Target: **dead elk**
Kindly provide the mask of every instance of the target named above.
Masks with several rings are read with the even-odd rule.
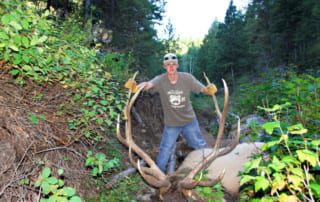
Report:
[[[185,201],[187,199],[192,199],[198,201],[204,201],[193,189],[197,186],[213,186],[222,180],[225,170],[223,169],[219,171],[220,174],[214,178],[209,178],[204,181],[194,179],[195,175],[203,170],[208,168],[213,161],[222,156],[224,156],[231,152],[237,145],[239,141],[240,131],[240,120],[238,117],[238,128],[236,136],[229,146],[220,149],[221,140],[224,133],[224,129],[228,105],[228,96],[229,98],[228,88],[226,82],[222,79],[224,87],[224,104],[222,114],[220,111],[214,94],[213,98],[216,111],[220,120],[219,131],[218,129],[217,140],[211,151],[198,162],[186,173],[181,172],[180,168],[172,175],[167,175],[159,169],[154,160],[135,143],[132,137],[131,109],[134,103],[142,89],[139,90],[133,95],[129,92],[128,100],[124,112],[126,120],[125,123],[125,137],[122,136],[120,132],[120,119],[118,116],[117,133],[118,140],[129,148],[129,157],[130,161],[138,170],[147,183],[155,187],[160,189],[160,199],[166,201]],[[142,159],[146,162],[147,166],[141,166],[139,160],[136,162],[133,158],[132,151],[134,152]],[[178,199],[178,197],[183,197],[182,200]],[[205,75],[208,83],[210,82]],[[136,74],[133,77],[134,80]]]
[[[242,165],[246,162],[249,161],[251,156],[256,153],[259,153],[264,143],[260,142],[256,142],[252,143],[242,143],[237,145],[231,152],[226,155],[222,156],[218,158],[209,165],[207,169],[208,170],[207,177],[212,178],[216,178],[221,170],[225,169],[225,175],[221,181],[221,183],[225,190],[229,195],[235,196],[235,197],[239,195],[240,187],[240,179],[239,172],[243,170],[244,166]],[[201,150],[197,150],[190,152],[181,165],[177,171],[178,172],[185,170],[190,170],[205,156],[206,156],[212,152],[211,148]]]

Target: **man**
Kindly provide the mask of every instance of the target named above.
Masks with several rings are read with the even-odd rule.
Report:
[[[193,149],[207,148],[208,146],[201,133],[199,125],[190,101],[190,93],[204,93],[208,95],[212,95],[216,93],[217,90],[214,84],[209,85],[206,87],[192,76],[191,74],[183,72],[178,72],[177,70],[179,66],[177,57],[174,53],[169,53],[164,56],[163,61],[164,68],[166,69],[166,73],[157,76],[150,81],[141,83],[137,86],[134,81],[130,80],[126,83],[126,87],[130,89],[134,92],[138,89],[143,88],[152,92],[157,92],[160,94],[160,98],[164,114],[164,123],[165,125],[160,146],[160,151],[157,157],[156,163],[163,172],[166,172],[166,167],[169,160],[175,149],[176,141],[181,133]]]

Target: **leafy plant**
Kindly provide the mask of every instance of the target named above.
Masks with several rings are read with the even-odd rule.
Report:
[[[64,182],[62,179],[51,176],[51,170],[49,167],[45,167],[42,171],[34,185],[36,188],[40,188],[40,190],[43,194],[40,200],[40,202],[63,202],[67,201],[72,202],[80,202],[82,201],[80,197],[76,195],[76,191],[74,188],[65,186]],[[62,176],[64,172],[63,169],[58,169],[58,176]]]
[[[39,123],[40,119],[45,120],[46,120],[46,118],[44,114],[41,114],[38,116],[33,113],[28,113],[28,116],[30,117],[28,117],[31,122],[31,123],[35,125]]]
[[[31,122],[31,123],[35,125],[39,123],[39,119],[35,114],[31,113],[27,114],[29,115],[29,119]]]
[[[269,113],[273,113],[273,121],[267,122],[262,126],[268,134],[273,136],[272,141],[266,143],[263,147],[263,151],[268,153],[268,156],[259,156],[250,161],[245,164],[245,168],[241,175],[241,183],[245,197],[254,198],[260,198],[271,201],[318,201],[320,198],[319,176],[313,174],[314,171],[319,170],[320,166],[319,155],[320,157],[319,149],[320,141],[310,138],[308,134],[308,130],[301,124],[290,125],[284,124],[276,114],[279,114],[281,109],[287,105],[276,105],[271,108],[260,108]]]
[[[197,185],[196,190],[199,194],[204,200],[209,202],[218,201],[222,201],[223,197],[224,197],[223,188],[221,184],[222,183],[219,183],[215,185],[210,187],[211,186],[198,186]],[[200,176],[201,176],[201,180],[206,181],[207,179],[208,170],[204,170],[202,174],[197,174],[195,177],[196,180],[200,180]]]
[[[119,159],[117,158],[115,158],[111,160],[107,160],[105,154],[101,153],[96,153],[98,154],[93,155],[92,151],[88,151],[86,162],[86,166],[87,166],[92,168],[92,175],[95,176],[100,175],[105,171],[107,171],[111,169],[112,168],[119,166]]]
[[[32,80],[42,85],[50,83],[58,82],[65,88],[71,88],[75,90],[74,101],[76,104],[80,105],[82,114],[69,121],[70,129],[76,129],[81,126],[81,133],[91,140],[96,142],[102,138],[101,132],[113,127],[116,119],[116,114],[123,110],[125,100],[125,93],[121,91],[120,82],[127,79],[129,66],[133,61],[133,56],[116,53],[97,54],[99,51],[95,48],[88,48],[89,42],[87,32],[83,31],[81,25],[76,17],[67,18],[62,22],[56,20],[54,10],[46,10],[39,15],[34,4],[31,2],[26,3],[15,0],[10,1],[6,0],[0,2],[0,25],[2,28],[0,32],[0,61],[6,63],[10,73],[16,80],[22,86],[27,78]],[[33,124],[39,124],[39,116],[30,113],[29,118]],[[37,101],[42,99],[43,95],[40,91],[33,99]],[[109,73],[110,72],[121,75],[118,77]]]
[[[286,111],[282,111],[283,118],[289,123],[292,124],[299,122],[303,123],[309,130],[319,133],[320,115],[319,95],[320,85],[320,78],[309,74],[298,74],[293,71],[290,71],[284,74],[276,71],[270,71],[262,75],[263,80],[252,82],[246,82],[245,84],[241,84],[240,88],[239,99],[236,99],[238,103],[237,110],[243,114],[252,113],[252,109],[256,109],[256,106],[261,105],[261,101],[263,106],[271,110],[270,106],[276,106],[277,103],[283,103],[290,102],[291,106],[286,108]]]
[[[29,185],[30,184],[30,180],[28,178],[24,178],[20,180],[19,183],[21,185]]]
[[[126,80],[128,77],[129,71],[129,67],[134,61],[132,54],[128,54],[128,56],[127,56],[123,54],[115,53],[111,53],[109,54],[104,54],[100,59],[104,64],[108,64],[104,69],[113,74],[111,75],[116,75],[122,80]]]

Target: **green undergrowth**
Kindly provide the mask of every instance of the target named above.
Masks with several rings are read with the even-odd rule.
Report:
[[[135,202],[138,194],[140,193],[141,189],[140,183],[142,182],[141,176],[138,174],[134,174],[120,180],[115,184],[113,185],[111,189],[106,189],[105,183],[99,180],[95,181],[94,187],[96,187],[101,191],[98,196],[96,195],[87,196],[86,201],[91,202],[106,202],[104,201],[113,202],[122,201],[131,202]]]
[[[113,182],[111,173],[118,173],[122,171],[127,169],[126,163],[121,163],[118,161],[122,159],[121,148],[120,143],[116,140],[110,140],[107,144],[99,146],[97,149],[101,151],[102,153],[89,154],[89,158],[87,158],[87,162],[89,161],[91,168],[91,175],[93,176],[90,181],[90,186],[88,183],[88,187],[96,187],[101,192],[97,195],[86,196],[86,201],[102,201],[100,202],[109,201],[115,202],[118,201],[135,201],[137,194],[141,192],[141,187],[142,179],[139,173],[132,174],[128,176]],[[106,159],[106,157],[113,158],[111,161]]]
[[[52,176],[52,172],[50,168],[49,167],[45,167],[42,171],[37,180],[34,186],[38,189],[40,186],[40,190],[42,190],[43,195],[41,198],[40,202],[56,202],[54,201],[61,202],[80,202],[82,201],[80,197],[76,194],[76,190],[75,189],[71,187],[65,186],[63,178],[64,170],[62,169],[58,169],[57,173],[59,177]]]
[[[224,194],[223,192],[223,188],[221,183],[217,183],[216,185],[212,186],[198,186],[195,188],[197,192],[202,198],[203,199],[208,202],[221,201],[223,201]],[[199,180],[203,181],[207,181],[208,180],[207,173],[208,175],[208,170],[204,170],[203,173],[200,174],[200,173],[197,174],[194,179],[198,181]],[[201,176],[201,180],[200,178]]]
[[[71,16],[63,21],[58,20],[55,16],[55,10],[41,10],[30,1],[6,0],[0,2],[0,70],[11,75],[17,84],[26,87],[28,81],[33,81],[41,90],[41,86],[49,86],[58,83],[71,95],[70,101],[59,105],[59,110],[56,115],[61,116],[68,116],[67,111],[70,107],[77,109],[77,113],[72,115],[68,121],[69,129],[77,133],[77,138],[85,137],[87,142],[94,146],[100,141],[106,139],[106,135],[115,133],[114,129],[117,116],[122,110],[125,104],[126,94],[122,87],[123,82],[130,76],[129,66],[134,59],[129,55],[112,52],[100,53],[98,48],[89,46],[91,39],[91,34],[83,29],[78,16]],[[93,176],[92,180],[100,180],[105,173],[109,174],[120,166],[121,155],[117,153],[105,154],[94,151],[90,151],[87,156],[87,166]],[[41,116],[34,112],[28,116],[32,124],[38,124]],[[40,89],[34,97],[40,102],[44,96]],[[57,193],[52,191],[46,193],[53,194]],[[108,140],[114,140],[109,135]],[[126,197],[123,193],[120,197]]]
[[[320,142],[318,136],[312,133],[300,123],[290,124],[283,119],[283,111],[290,106],[289,102],[284,104],[279,104],[269,108],[258,107],[263,111],[267,113],[272,118],[261,127],[272,137],[262,148],[264,154],[255,155],[252,160],[244,164],[244,169],[241,173],[241,183],[242,187],[241,196],[242,201],[278,201],[282,202],[289,201],[320,201],[320,178],[319,174],[320,168],[320,164],[319,159],[320,155],[319,148]]]
[[[21,2],[17,1],[4,1],[0,3],[0,25],[2,29],[0,32],[0,61],[5,64],[3,68],[9,69],[10,74],[13,76],[18,84],[24,85],[26,80],[30,79],[36,82],[41,86],[58,82],[66,89],[72,91],[73,99],[69,102],[80,107],[81,115],[69,121],[69,125],[70,129],[75,130],[81,128],[80,132],[92,141],[99,140],[103,135],[100,131],[105,131],[105,129],[114,127],[114,122],[118,113],[123,109],[126,96],[120,85],[121,80],[117,74],[124,75],[128,76],[128,69],[130,58],[118,53],[108,53],[98,57],[98,49],[94,48],[88,48],[88,33],[82,30],[80,24],[75,16],[64,21],[54,21],[54,11],[43,10],[39,16],[35,7],[31,2],[25,1]],[[60,108],[62,112],[65,106],[61,104]],[[106,70],[114,69],[112,73]],[[123,80],[127,79],[122,77]]]
[[[287,122],[290,123],[300,122],[311,131],[318,133],[320,132],[320,102],[319,98],[320,94],[320,78],[317,73],[309,73],[299,74],[295,72],[294,67],[290,71],[284,72],[277,71],[275,70],[267,72],[259,76],[252,81],[242,82],[237,90],[236,107],[236,111],[243,115],[254,113],[263,114],[257,108],[257,106],[269,107],[281,103],[291,102],[291,106],[286,109],[287,116],[285,116]]]

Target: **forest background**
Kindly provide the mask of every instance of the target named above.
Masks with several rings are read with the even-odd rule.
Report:
[[[256,162],[255,173],[246,174],[242,183],[255,190],[255,195],[251,195],[247,191],[244,197],[273,197],[277,191],[277,199],[282,194],[283,198],[294,197],[310,201],[320,198],[319,174],[309,178],[303,168],[308,168],[310,175],[319,170],[319,146],[320,104],[319,100],[320,78],[320,4],[318,0],[277,0],[252,0],[245,11],[240,11],[230,2],[223,22],[214,21],[207,34],[202,41],[181,40],[176,37],[173,25],[169,22],[166,27],[166,36],[161,39],[157,37],[156,24],[162,23],[166,0],[31,0],[27,1],[5,0],[0,3],[1,28],[0,33],[0,81],[4,84],[0,95],[1,109],[0,145],[16,155],[2,155],[8,163],[1,167],[0,188],[0,199],[27,199],[30,192],[44,200],[55,196],[77,201],[85,199],[94,201],[96,196],[102,201],[127,201],[133,198],[141,180],[138,176],[122,181],[111,191],[102,191],[98,188],[89,194],[83,186],[103,187],[112,175],[125,168],[123,157],[121,150],[114,137],[117,114],[122,112],[127,97],[123,84],[136,70],[140,72],[138,81],[145,81],[163,72],[162,57],[166,52],[175,52],[179,55],[180,71],[190,72],[204,83],[203,72],[221,89],[221,77],[228,81],[231,91],[231,112],[244,116],[251,114],[259,114],[268,120],[269,125],[260,126],[272,136],[271,140],[279,138],[279,145],[275,148],[270,145],[270,150],[285,158],[285,154],[279,154],[289,148],[296,161],[289,162],[286,166],[293,165],[303,170],[293,170],[292,175],[300,178],[286,179],[282,174],[284,167],[278,164],[271,166],[270,176],[261,178],[262,167],[268,163],[276,164],[277,160],[270,162]],[[91,182],[85,185],[65,175],[73,176],[73,169],[67,170],[66,165],[69,159],[77,159],[76,164],[83,165],[83,175]],[[192,98],[196,111],[213,111],[206,96],[197,95]],[[55,162],[56,156],[46,158],[46,152],[62,149],[74,153],[72,157],[63,154],[62,160]],[[73,185],[81,192],[77,195],[74,188],[64,186],[64,179],[68,185]],[[281,142],[286,137],[293,135],[292,141]],[[15,148],[5,143],[11,141]],[[130,184],[131,188],[124,191]],[[125,193],[119,195],[119,190]],[[253,125],[254,130],[259,126]],[[279,132],[276,128],[284,129]]]

